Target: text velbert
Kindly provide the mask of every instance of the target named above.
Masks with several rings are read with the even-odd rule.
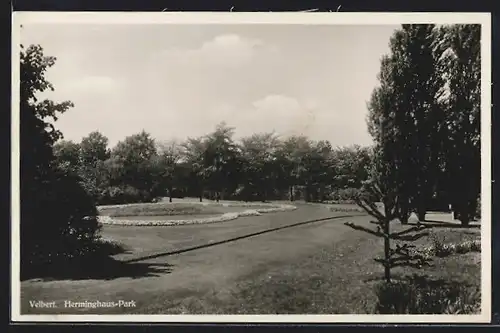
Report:
[[[123,300],[113,301],[74,301],[64,300],[61,305],[65,308],[117,308],[115,307],[124,308],[131,308],[136,307],[136,302],[133,300],[127,301]],[[30,301],[30,306],[33,308],[57,308],[59,304],[54,301],[46,302],[48,301]]]

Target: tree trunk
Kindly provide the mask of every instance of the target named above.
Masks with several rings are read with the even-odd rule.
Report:
[[[405,212],[401,212],[400,215],[399,219],[402,224],[408,224],[409,218],[409,213],[407,209]]]
[[[390,223],[391,222],[386,219],[386,221],[384,221],[384,256],[385,260],[384,267],[384,275],[386,282],[391,282],[390,265],[390,241],[389,234],[390,230],[389,227]]]
[[[409,205],[406,203],[400,203],[399,211],[398,214],[399,219],[402,224],[407,224],[409,219],[410,213]]]
[[[469,215],[471,220],[477,219],[479,214],[478,213],[479,203],[477,199],[475,200],[471,200],[469,203]]]
[[[468,205],[464,204],[457,208],[458,217],[457,215],[456,218],[460,221],[463,226],[468,226],[470,221],[469,209]]]
[[[290,201],[293,202],[294,200],[294,192],[293,194],[294,188],[292,184],[289,188]]]
[[[204,193],[203,188],[201,188],[200,192],[199,201],[202,202],[203,198],[203,191]]]
[[[173,191],[172,187],[169,187],[169,201],[171,204],[172,200],[172,197]]]
[[[421,206],[417,208],[417,216],[419,221],[425,221],[426,217],[426,211],[425,207]]]

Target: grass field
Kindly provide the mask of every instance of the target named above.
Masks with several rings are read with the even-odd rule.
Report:
[[[257,217],[242,217],[237,220],[214,224],[165,227],[104,226],[103,236],[126,245],[126,251],[115,256],[113,262],[102,267],[99,274],[59,277],[42,280],[29,280],[21,283],[22,313],[78,313],[207,314],[211,314],[344,313],[372,313],[376,298],[373,287],[382,275],[382,268],[372,259],[382,251],[381,240],[368,234],[353,230],[342,223],[349,221],[368,226],[370,219],[366,216],[345,217],[356,212],[331,211],[318,206],[297,204],[298,209],[294,211],[264,214]],[[444,279],[462,284],[472,291],[480,285],[480,252],[435,259],[435,266],[417,271],[434,280]],[[445,243],[479,239],[480,230],[476,225],[466,229],[453,224],[436,222],[433,233]],[[135,301],[137,306],[133,308],[64,308],[64,300],[79,301],[113,301],[118,299]],[[58,309],[37,309],[30,307],[29,300],[57,301]],[[417,273],[414,269],[394,269],[395,277]],[[431,240],[421,240],[420,245],[425,246]],[[306,220],[310,223],[293,225]]]

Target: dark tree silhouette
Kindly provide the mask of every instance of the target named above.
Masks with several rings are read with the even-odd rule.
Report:
[[[57,120],[58,114],[63,113],[74,105],[70,102],[56,103],[47,99],[39,102],[37,95],[41,92],[55,89],[45,78],[45,73],[55,62],[56,58],[44,56],[42,47],[34,44],[25,49],[21,46],[20,63],[20,147],[21,154],[20,173],[21,245],[21,274],[40,265],[69,259],[79,255],[94,239],[98,233],[97,213],[92,199],[79,185],[80,179],[66,169],[59,168],[53,153],[53,144],[62,137],[62,133],[55,128],[53,123]]]

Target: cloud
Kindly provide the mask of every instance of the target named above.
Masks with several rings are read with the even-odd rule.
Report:
[[[280,135],[284,136],[305,134],[310,135],[310,128],[314,125],[319,107],[316,101],[310,100],[304,101],[282,94],[270,94],[253,102],[250,107],[241,120],[241,128],[258,128],[260,132],[275,132]],[[243,135],[248,135],[252,133],[240,133]]]
[[[265,46],[260,40],[256,39],[246,38],[236,34],[226,34],[217,36],[211,40],[205,42],[197,48],[188,49],[186,48],[174,48],[161,51],[159,55],[168,61],[191,66],[196,65],[203,65],[207,64],[219,67],[238,67],[250,63],[255,56],[257,52]]]

